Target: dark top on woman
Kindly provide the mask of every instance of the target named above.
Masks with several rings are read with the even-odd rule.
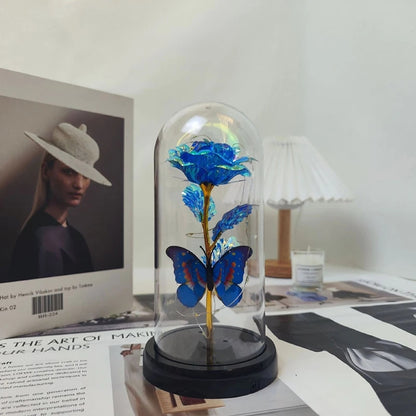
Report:
[[[22,280],[62,275],[88,272],[93,271],[91,256],[88,247],[84,238],[75,228],[70,225],[64,227],[51,216],[43,211],[39,211],[33,215],[24,228],[18,238],[13,251],[9,281]]]

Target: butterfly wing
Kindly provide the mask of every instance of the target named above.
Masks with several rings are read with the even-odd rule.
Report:
[[[242,295],[242,290],[238,285],[243,281],[245,265],[248,259],[252,254],[252,249],[247,246],[238,246],[227,251],[215,264],[213,268],[213,275],[215,288],[218,296],[224,304],[229,307],[233,307],[240,302]]]
[[[171,246],[167,248],[166,253],[173,261],[175,278],[176,282],[180,284],[177,290],[177,296],[182,304],[188,307],[192,307],[196,305],[205,293],[206,283],[206,275],[207,273],[205,265],[191,252],[184,248],[176,246]]]

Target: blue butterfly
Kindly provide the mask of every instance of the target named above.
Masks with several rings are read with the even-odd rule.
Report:
[[[238,286],[243,280],[245,265],[248,259],[252,254],[252,249],[247,246],[240,246],[234,247],[224,253],[220,259],[215,263],[213,267],[204,265],[195,254],[184,248],[176,246],[171,246],[167,248],[166,253],[173,260],[175,279],[180,285],[177,290],[177,296],[181,303],[188,307],[192,307],[196,305],[203,296],[206,289],[211,291],[215,288],[216,293],[225,306],[232,307],[240,302],[242,295],[242,289]]]

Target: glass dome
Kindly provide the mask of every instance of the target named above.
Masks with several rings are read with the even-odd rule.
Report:
[[[156,325],[151,354],[145,354],[144,376],[163,389],[191,396],[206,397],[228,397],[248,393],[258,389],[259,380],[252,380],[252,385],[225,393],[205,381],[198,382],[198,378],[205,379],[204,372],[209,371],[211,375],[218,371],[235,368],[246,377],[247,373],[241,363],[257,366],[267,347],[268,339],[265,335],[264,312],[263,208],[262,201],[263,161],[262,146],[254,126],[243,114],[231,107],[217,103],[202,103],[185,108],[174,115],[162,128],[155,147],[155,301]],[[166,375],[154,377],[153,364],[159,368],[162,361],[168,374],[177,365],[190,376],[189,386],[179,389],[175,377],[166,385]],[[275,378],[268,373],[266,386]],[[249,371],[253,374],[257,371],[253,368]],[[181,379],[182,386],[187,384]]]

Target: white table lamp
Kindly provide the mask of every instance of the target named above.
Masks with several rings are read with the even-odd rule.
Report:
[[[269,138],[264,140],[265,170],[264,193],[264,202],[279,211],[278,218],[278,250],[277,259],[266,259],[266,276],[272,277],[291,278],[291,270],[290,251],[291,247],[290,238],[290,227],[291,210],[300,206],[307,201],[314,202],[349,201],[353,200],[351,194],[332,169],[306,137],[291,136],[284,138]]]

